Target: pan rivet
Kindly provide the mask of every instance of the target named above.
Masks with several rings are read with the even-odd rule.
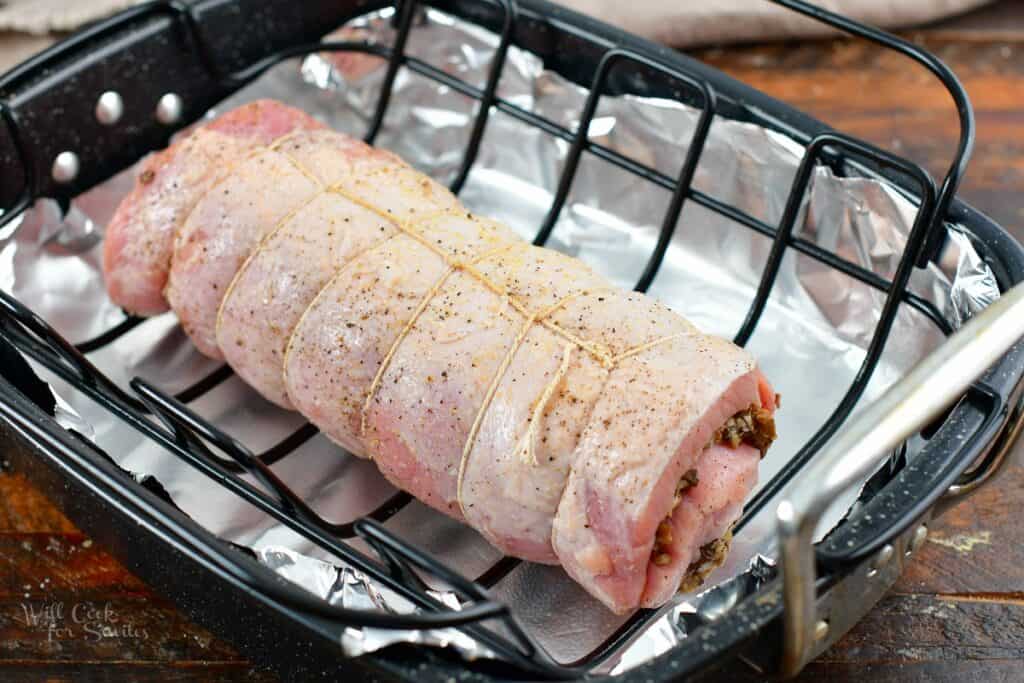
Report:
[[[72,182],[78,175],[80,168],[80,164],[79,157],[74,152],[68,151],[64,151],[57,155],[53,164],[51,173],[53,178],[57,183],[64,184]]]
[[[167,93],[159,99],[156,109],[156,117],[159,122],[165,125],[172,125],[180,121],[182,117],[184,105],[181,97],[174,93]]]
[[[827,621],[823,620],[819,620],[815,625],[814,636],[816,641],[820,641],[824,639],[828,634],[829,630],[829,625]]]
[[[866,574],[868,578],[873,578],[877,576],[880,569],[886,565],[892,558],[894,554],[894,549],[892,545],[887,544],[881,548],[881,549],[876,556],[874,561]]]
[[[915,531],[905,555],[909,556],[920,548],[926,540],[928,535],[928,528],[924,525],[920,525]]]
[[[95,108],[95,115],[98,122],[103,125],[108,126],[115,124],[122,118],[124,108],[123,100],[120,94],[114,91],[106,91],[100,95]]]

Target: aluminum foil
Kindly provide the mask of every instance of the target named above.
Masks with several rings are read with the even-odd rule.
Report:
[[[829,417],[859,368],[884,302],[882,293],[792,251],[785,256],[769,304],[748,346],[784,398],[777,425],[780,437],[761,464],[761,481],[766,483]],[[338,604],[405,610],[409,607],[155,446],[61,381],[44,373],[61,399],[62,423],[89,435],[125,469],[158,480],[180,508],[221,538],[251,547],[265,564],[313,593]],[[129,170],[79,198],[63,221],[51,202],[41,202],[0,236],[0,285],[35,309],[71,341],[89,340],[125,317],[105,296],[100,266],[102,228],[133,180]],[[664,263],[650,292],[709,332],[731,336],[741,324],[771,246],[769,240],[689,201],[684,207]],[[655,243],[670,193],[586,154],[549,245],[586,260],[618,284],[631,288]],[[915,206],[893,187],[873,179],[838,177],[819,167],[805,202],[797,234],[888,279],[893,276],[915,214]],[[473,211],[498,218],[530,238],[545,216],[569,145],[496,111],[491,116],[478,157],[460,197]],[[715,120],[693,183],[698,189],[773,225],[779,220],[804,148],[777,132],[719,117]],[[383,61],[363,55],[330,53],[284,63],[223,104],[223,109],[260,97],[275,97],[310,111],[340,130],[360,134],[370,117],[383,75]],[[559,661],[571,661],[591,651],[622,623],[556,568],[522,563],[494,588],[494,596],[510,605],[526,629]],[[403,69],[399,73],[379,143],[438,179],[450,180],[461,162],[475,112],[475,102]],[[601,668],[619,671],[647,660],[686,637],[687,625],[711,618],[757,586],[771,571],[775,536],[770,505],[736,535],[730,555],[699,595],[679,595],[645,631]],[[373,509],[395,493],[370,463],[346,454],[319,436],[273,466],[274,473],[330,521],[349,521]],[[592,139],[671,176],[679,173],[698,113],[672,100],[625,97],[604,97],[588,131]],[[172,393],[218,367],[195,351],[170,314],[151,319],[89,357],[122,387],[137,375]],[[950,239],[939,263],[914,272],[911,288],[939,308],[954,326],[999,296],[995,279],[960,228],[950,225]],[[408,52],[479,87],[487,77],[497,38],[432,10],[410,34]],[[302,418],[271,406],[233,377],[189,405],[258,452],[299,428]],[[415,502],[387,522],[387,527],[472,578],[498,561],[500,554],[471,530]],[[499,85],[500,97],[574,131],[587,91],[550,72],[532,55],[512,48]],[[941,341],[942,335],[925,317],[902,305],[882,360],[862,401],[871,401]],[[491,654],[458,631],[430,633],[348,629],[340,641],[345,654],[357,655],[397,641],[450,646],[470,658]],[[392,30],[386,12],[344,28],[342,38],[389,42]],[[822,533],[835,524],[857,496],[854,490],[823,519]],[[438,595],[455,606],[456,598],[439,587]],[[814,485],[797,477],[790,486]]]
[[[257,551],[257,559],[280,575],[300,585],[329,603],[355,609],[374,610],[393,613],[412,611],[413,606],[394,594],[385,595],[368,576],[349,567],[341,567],[305,556],[285,547],[266,546]],[[407,631],[373,628],[349,628],[342,630],[340,643],[346,655],[356,656],[399,642],[410,642],[422,645],[456,648],[468,658],[493,657],[491,652],[457,629],[451,628],[416,631]],[[430,591],[432,595],[454,610],[460,609],[459,599],[450,592]]]

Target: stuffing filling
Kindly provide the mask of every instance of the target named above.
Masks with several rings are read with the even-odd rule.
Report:
[[[756,404],[752,404],[747,408],[738,412],[728,419],[724,425],[715,431],[708,445],[721,444],[735,448],[744,443],[758,449],[763,457],[776,436],[773,414]],[[652,561],[656,566],[668,566],[672,561],[670,550],[673,538],[671,519],[672,515],[680,503],[685,492],[690,488],[699,484],[699,480],[696,469],[689,469],[681,478],[676,486],[672,507],[657,528],[651,555]],[[701,550],[701,558],[691,564],[683,584],[700,574],[699,567],[711,564],[713,559],[723,557],[729,545],[728,539],[724,537],[704,546]]]
[[[679,588],[680,592],[690,592],[701,586],[709,573],[722,564],[731,544],[732,536],[732,531],[728,530],[723,536],[701,547],[699,557],[690,564],[682,580]]]
[[[752,404],[750,407],[733,415],[726,423],[715,432],[710,443],[716,443],[727,444],[733,448],[738,447],[742,442],[758,449],[763,457],[769,447],[776,437],[775,423],[772,413],[762,407]]]

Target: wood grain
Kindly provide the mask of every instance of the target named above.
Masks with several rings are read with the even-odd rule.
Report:
[[[1024,444],[1018,444],[1013,455],[1014,459],[993,486],[984,488],[972,498],[947,513],[933,530],[925,547],[896,585],[893,591],[909,594],[931,594],[954,600],[975,596],[993,604],[1002,601],[1024,609],[1024,531],[1020,518],[1021,494],[1024,488]]]
[[[274,677],[254,669],[226,644],[188,621],[166,598],[158,596],[87,539],[20,475],[0,472],[0,682],[211,681],[274,681]],[[1006,474],[933,524],[931,536],[894,589],[853,631],[805,670],[800,681],[1024,681],[1024,530],[1018,510],[1024,485],[1024,448],[1018,446]],[[901,59],[852,40],[701,50],[700,58],[849,132],[916,160],[940,177],[949,161],[957,131],[953,108],[943,90],[928,76]],[[978,148],[960,194],[1022,238],[1024,227],[1024,3],[1007,0],[973,14],[907,34],[950,64],[966,86],[978,114]],[[43,45],[37,40],[11,41],[0,35],[0,60],[14,61]]]
[[[273,676],[257,671],[224,642],[191,622],[167,599],[157,595],[82,534],[20,474],[0,473],[0,681],[113,681],[274,681]]]

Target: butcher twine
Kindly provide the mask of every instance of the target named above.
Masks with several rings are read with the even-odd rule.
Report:
[[[385,355],[368,390],[361,413],[360,435],[365,436],[367,429],[367,416],[374,397],[395,354],[422,314],[453,273],[459,271],[465,272],[503,299],[524,317],[524,321],[490,383],[463,447],[458,473],[456,497],[461,510],[465,514],[462,489],[466,466],[484,417],[513,358],[534,325],[538,323],[566,341],[561,362],[532,411],[524,436],[517,445],[516,453],[523,462],[536,466],[535,437],[547,406],[569,369],[573,350],[577,348],[587,352],[604,368],[610,372],[621,360],[690,334],[686,332],[669,335],[635,346],[615,355],[604,345],[580,338],[547,318],[575,298],[612,288],[582,290],[566,296],[546,309],[533,311],[522,301],[492,281],[474,266],[497,254],[515,248],[528,249],[530,244],[512,242],[467,260],[455,257],[423,235],[420,229],[447,216],[465,218],[482,226],[500,239],[493,222],[482,220],[471,213],[448,209],[406,220],[399,220],[388,210],[375,205],[345,189],[342,181],[326,186],[318,177],[292,156],[280,150],[280,146],[292,138],[309,131],[293,131],[264,147],[255,150],[234,165],[266,151],[280,153],[301,173],[317,185],[320,190],[279,220],[249,255],[227,289],[218,312],[218,326],[224,305],[245,268],[272,236],[292,219],[304,207],[324,193],[336,194],[377,215],[397,229],[396,233],[355,254],[329,281],[321,291],[325,291],[336,280],[364,253],[399,235],[407,235],[440,257],[448,267],[426,293]]]

